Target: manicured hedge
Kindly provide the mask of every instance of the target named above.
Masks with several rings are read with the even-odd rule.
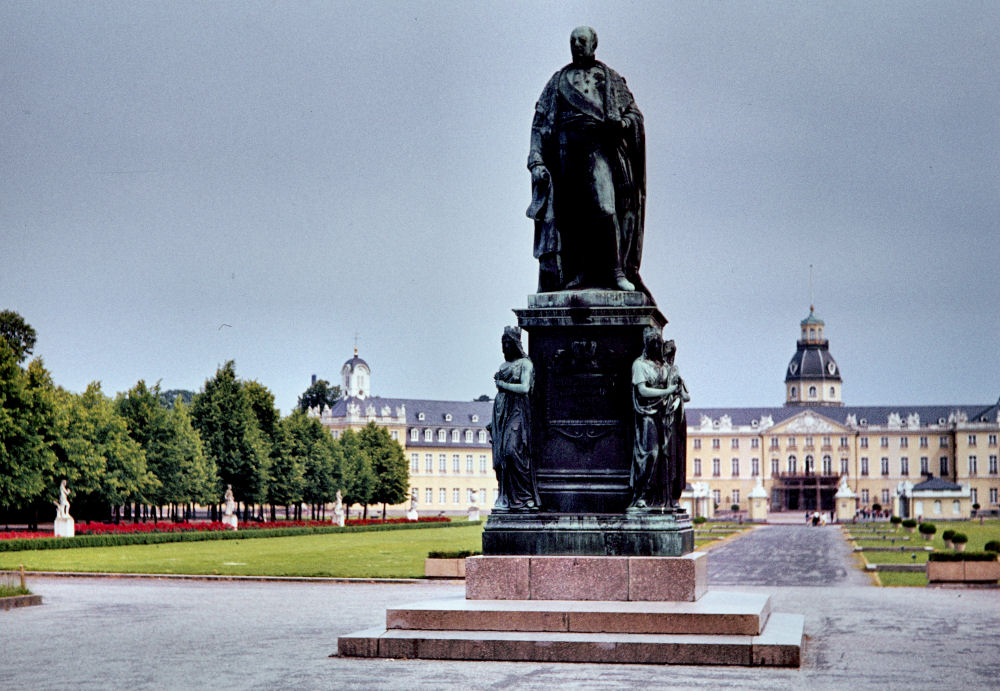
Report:
[[[210,531],[175,533],[149,533],[85,535],[68,538],[13,539],[0,541],[0,552],[114,546],[219,540],[232,540],[298,536],[303,535],[385,531],[433,528],[452,528],[473,525],[466,521],[452,522],[426,522],[392,523],[356,526],[322,526],[267,529],[256,529],[240,531]]]
[[[909,528],[913,528],[917,526],[917,521],[914,519],[906,519],[901,522],[903,527]]]
[[[918,530],[922,535],[933,535],[937,530],[936,525],[932,523],[926,522],[919,525]]]
[[[890,519],[890,522],[895,525],[899,525],[902,521],[901,517],[893,515]]]
[[[703,516],[697,516],[692,519],[692,523],[695,524],[702,524],[706,522],[707,520],[708,519]]]
[[[986,551],[994,552],[995,553],[1000,552],[1000,541],[992,540],[986,543],[984,547]]]
[[[997,553],[993,552],[977,551],[953,552],[935,551],[928,555],[928,560],[938,562],[957,562],[964,561],[985,562],[996,561],[998,557]]]

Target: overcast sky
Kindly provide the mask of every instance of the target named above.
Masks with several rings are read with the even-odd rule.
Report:
[[[379,396],[463,400],[494,391],[492,375],[501,359],[500,334],[536,286],[526,160],[532,107],[548,77],[569,60],[568,37],[575,25],[591,24],[599,35],[598,57],[626,77],[646,120],[649,202],[642,274],[665,314],[695,406],[781,405],[784,372],[810,304],[809,265],[815,266],[815,305],[842,371],[847,404],[987,404],[1000,397],[1000,78],[1000,3],[994,2],[405,2],[7,2],[0,10],[0,305],[18,311],[38,332],[37,350],[59,385],[78,392],[97,379],[111,395],[144,380],[197,391],[222,363],[233,358],[239,376],[266,384],[286,414],[315,373],[336,383],[357,338]]]

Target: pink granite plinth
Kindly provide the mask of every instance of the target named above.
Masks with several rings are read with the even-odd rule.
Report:
[[[679,557],[631,557],[617,556],[603,557],[545,556],[477,556],[466,559],[466,598],[474,600],[514,600],[695,601],[707,591],[707,555],[700,551]]]

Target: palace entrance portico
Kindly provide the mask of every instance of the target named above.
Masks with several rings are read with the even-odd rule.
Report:
[[[773,511],[832,511],[835,507],[835,496],[839,480],[838,475],[818,475],[780,474],[772,478],[771,505]]]

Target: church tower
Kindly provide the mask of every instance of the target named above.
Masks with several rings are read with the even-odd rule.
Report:
[[[797,343],[797,349],[787,368],[785,380],[786,394],[785,406],[842,406],[841,390],[842,382],[839,367],[829,352],[829,343],[824,336],[824,322],[815,316],[812,304],[808,317],[801,321],[801,336]]]
[[[358,357],[357,347],[355,345],[353,358],[345,362],[341,370],[342,382],[341,386],[342,394],[348,398],[354,398],[363,400],[371,395],[370,368],[364,360]]]

